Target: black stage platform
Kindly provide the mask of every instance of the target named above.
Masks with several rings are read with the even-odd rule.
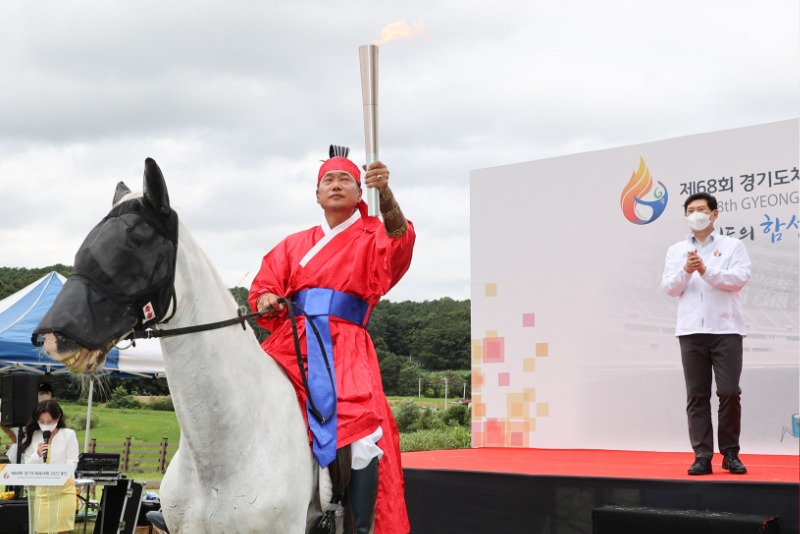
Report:
[[[654,513],[650,527],[609,530],[593,530],[593,512],[611,505],[635,508],[671,509],[688,516],[695,512],[718,512],[721,518],[727,512],[752,522],[757,517],[763,519],[763,525],[735,529],[726,523],[717,530],[707,528],[696,532],[733,534],[740,532],[779,532],[783,534],[798,534],[798,503],[800,499],[797,458],[792,458],[786,476],[789,481],[758,481],[756,477],[730,475],[716,468],[714,477],[680,477],[676,480],[664,479],[575,475],[559,475],[477,471],[481,467],[473,464],[460,471],[449,465],[443,469],[404,467],[407,505],[413,534],[503,534],[507,533],[584,534],[673,532],[680,534],[695,532],[690,528],[656,530],[655,525],[663,526],[665,519]],[[521,463],[516,471],[523,473],[527,470]],[[538,465],[536,469],[547,470],[545,466]],[[425,463],[419,459],[408,463]]]
[[[700,484],[687,481],[646,480],[557,476],[540,476],[491,473],[405,469],[407,503],[413,534],[446,534],[450,533],[489,534],[522,533],[539,534],[593,534],[592,513],[597,508],[609,505],[723,512],[779,517],[780,534],[798,534],[798,484],[731,482],[709,482]]]

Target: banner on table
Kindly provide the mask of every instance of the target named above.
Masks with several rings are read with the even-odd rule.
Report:
[[[69,464],[9,464],[5,465],[0,465],[0,483],[9,486],[63,486],[74,475],[75,465]]]

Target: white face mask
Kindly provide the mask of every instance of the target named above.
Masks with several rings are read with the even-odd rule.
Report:
[[[710,214],[696,211],[686,217],[687,224],[690,228],[695,231],[700,231],[704,230],[709,226],[710,222]]]
[[[39,426],[42,431],[49,431],[51,432],[55,430],[57,426],[57,422],[48,425],[39,423]]]

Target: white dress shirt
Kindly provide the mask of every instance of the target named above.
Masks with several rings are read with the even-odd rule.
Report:
[[[668,295],[679,297],[675,336],[701,333],[746,335],[740,292],[751,276],[751,264],[749,256],[741,240],[712,232],[703,245],[691,234],[685,239],[671,246],[667,252],[661,287]],[[699,272],[687,273],[684,269],[688,253],[695,249],[705,265],[705,274],[701,276]]]

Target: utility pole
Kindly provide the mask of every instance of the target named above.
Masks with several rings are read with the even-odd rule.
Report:
[[[445,384],[445,394],[444,409],[447,410],[448,394],[448,377],[445,376],[444,378]]]

